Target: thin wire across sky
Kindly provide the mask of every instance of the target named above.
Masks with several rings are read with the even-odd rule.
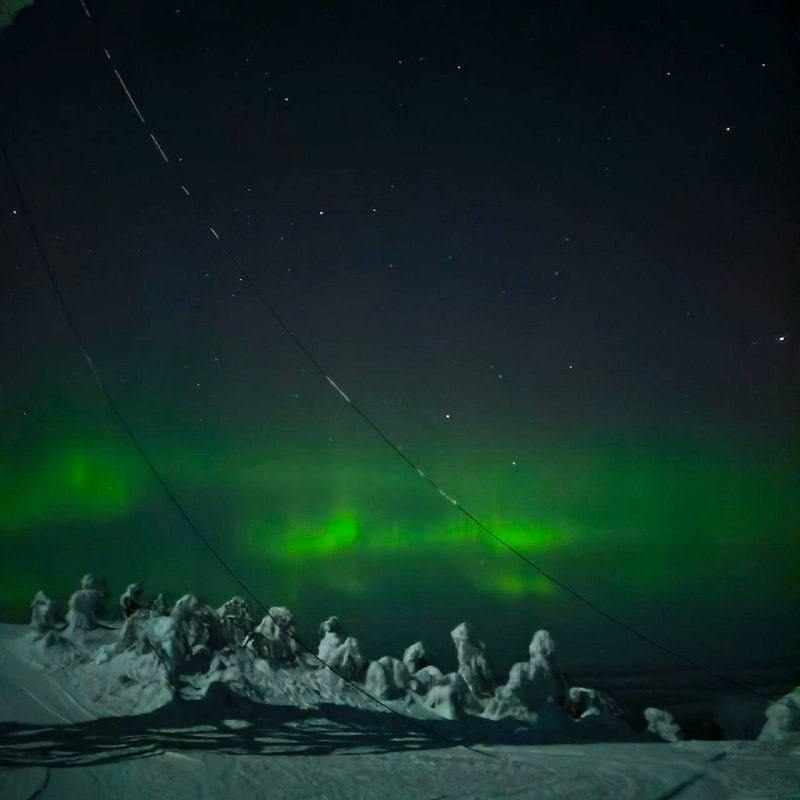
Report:
[[[484,533],[545,578],[602,617],[653,647],[718,680],[767,701],[773,700],[754,688],[720,674],[689,657],[657,641],[636,627],[602,608],[588,597],[552,575],[492,530],[456,499],[449,495],[441,485],[410,458],[378,424],[352,398],[331,376],[300,337],[288,324],[227,244],[217,227],[207,220],[197,202],[192,202],[193,208],[205,230],[217,242],[242,281],[247,283],[254,295],[324,380],[351,409],[401,459],[435,490],[452,507]],[[268,614],[268,610],[201,532],[164,480],[123,417],[97,371],[68,308],[39,240],[7,153],[3,147],[3,153],[29,227],[65,316],[99,386],[118,420],[168,497],[206,548],[238,585]],[[100,33],[85,0],[79,0],[82,10],[90,21],[98,40],[98,45],[119,87],[163,162],[175,170],[176,181],[182,195],[188,199],[194,199],[178,161],[170,158],[146,119],[108,50],[100,40]],[[388,710],[393,710],[352,682],[346,681]],[[298,640],[304,650],[311,651]]]

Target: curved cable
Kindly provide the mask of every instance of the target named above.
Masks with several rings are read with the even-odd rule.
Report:
[[[111,410],[132,444],[170,501],[178,511],[194,534],[228,575],[256,605],[277,627],[285,632],[304,651],[321,665],[378,706],[449,745],[461,747],[488,758],[498,758],[494,754],[480,750],[451,738],[413,717],[403,714],[370,693],[362,686],[348,678],[320,657],[297,636],[280,623],[244,580],[238,575],[200,529],[159,471],[123,415],[92,360],[83,337],[67,304],[35,226],[15,170],[8,154],[4,141],[0,136],[0,151],[30,235],[63,314],[80,350]]]
[[[242,281],[247,283],[254,295],[319,374],[390,449],[422,478],[445,500],[480,530],[536,571],[547,580],[599,615],[653,647],[721,682],[771,702],[780,702],[746,684],[721,674],[670,647],[659,642],[616,615],[604,610],[588,597],[552,575],[492,530],[474,514],[446,492],[440,484],[418,466],[401,448],[334,380],[300,337],[286,321],[226,243],[216,227],[210,223],[198,203],[194,202],[193,207],[202,224],[221,248]],[[146,119],[114,62],[110,51],[102,45],[97,24],[84,0],[79,0],[85,15],[89,19],[101,49],[121,89],[162,160],[174,170],[182,194],[190,200],[193,196],[184,178],[178,161],[169,158],[159,139],[149,127]]]

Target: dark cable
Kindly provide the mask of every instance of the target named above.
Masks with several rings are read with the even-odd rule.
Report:
[[[472,746],[456,741],[414,718],[400,713],[355,682],[347,678],[312,651],[301,639],[281,625],[257,596],[229,565],[198,527],[150,458],[124,417],[96,368],[89,354],[83,338],[70,311],[35,227],[20,184],[2,137],[0,137],[0,151],[30,235],[58,301],[60,307],[82,354],[87,362],[97,383],[114,415],[154,477],[192,531],[229,576],[253,601],[261,611],[273,621],[278,628],[284,630],[300,647],[321,665],[379,706],[433,736],[453,746],[462,747],[485,757],[498,758],[493,754],[479,750]]]
[[[770,702],[780,702],[752,687],[716,672],[687,656],[657,641],[615,615],[600,608],[595,602],[550,574],[493,531],[471,512],[447,494],[441,486],[418,466],[380,427],[373,419],[339,388],[309,348],[283,318],[206,217],[196,201],[193,205],[199,220],[207,227],[237,271],[241,279],[249,285],[254,295],[322,377],[338,392],[353,410],[386,444],[398,456],[421,477],[425,479],[437,492],[482,531],[535,570],[546,579],[601,616],[650,645],[721,682],[732,686]],[[175,160],[170,160],[154,134],[148,130],[145,118],[113,63],[112,55],[100,42],[96,24],[84,0],[78,0],[91,23],[98,40],[98,47],[104,54],[115,76],[138,118],[164,161],[175,171],[181,191],[188,199],[192,196],[186,187],[179,165]]]

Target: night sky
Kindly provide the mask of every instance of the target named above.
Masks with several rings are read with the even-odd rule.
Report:
[[[48,255],[95,364],[141,442],[200,528],[267,603],[290,605],[309,639],[322,618],[336,612],[374,658],[422,637],[434,652],[451,659],[448,632],[461,619],[473,620],[499,666],[523,656],[533,630],[549,626],[567,661],[655,665],[675,663],[595,615],[477,530],[400,460],[318,375],[237,274],[206,226],[213,224],[265,294],[342,388],[448,493],[542,567],[663,643],[712,664],[800,656],[800,519],[797,464],[797,140],[797,25],[783,3],[421,3],[95,2],[93,26],[76,2],[40,1],[0,32],[1,132]],[[193,590],[215,604],[238,592],[172,507],[110,412],[66,325],[4,171],[0,178],[0,603],[5,618],[20,619],[37,588],[63,600],[87,570],[106,577],[115,597],[133,579],[174,596]],[[148,122],[140,124],[98,46],[98,31]],[[153,131],[173,161],[165,166],[148,135]]]

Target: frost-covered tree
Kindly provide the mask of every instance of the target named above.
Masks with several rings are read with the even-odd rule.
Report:
[[[293,664],[296,660],[299,647],[296,637],[296,628],[294,615],[287,607],[276,607],[270,608],[247,641],[257,653],[257,654],[272,664],[279,665]]]
[[[30,625],[36,633],[43,634],[56,629],[56,613],[53,601],[40,590],[36,594],[31,604],[31,618]]]
[[[470,623],[463,622],[451,631],[451,636],[456,648],[458,663],[458,672],[463,678],[470,690],[477,698],[490,697],[494,690],[494,681],[491,670],[485,655],[485,646],[483,642],[478,640]]]
[[[683,734],[680,727],[670,712],[653,707],[649,707],[644,710],[644,716],[647,723],[647,731],[652,734],[667,742],[676,742],[683,739]]]
[[[254,631],[255,622],[251,615],[246,602],[243,598],[237,596],[232,598],[222,605],[216,612],[221,621],[227,643],[236,646],[243,645],[248,636]]]

